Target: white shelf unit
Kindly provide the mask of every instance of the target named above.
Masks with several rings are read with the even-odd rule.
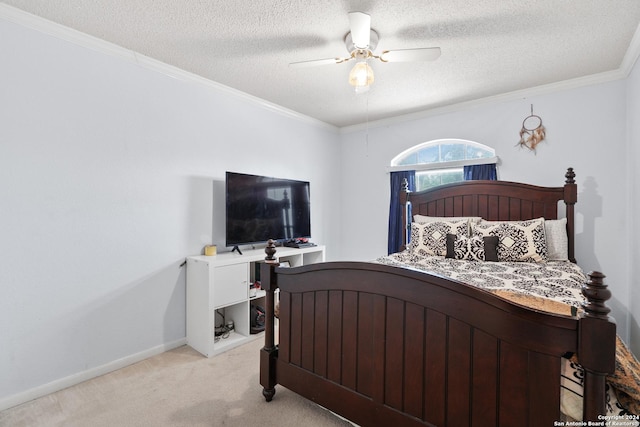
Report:
[[[264,261],[265,255],[264,249],[242,251],[243,255],[233,252],[222,253],[215,256],[192,256],[187,258],[186,295],[186,324],[188,345],[207,357],[211,357],[262,335],[250,333],[250,305],[255,302],[258,306],[266,294],[265,290],[259,290],[255,296],[249,296],[249,288],[256,280],[256,264]],[[278,247],[275,255],[279,262],[288,261],[291,267],[295,267],[325,261],[325,249],[323,245],[303,248]],[[229,334],[216,340],[215,328],[229,321],[233,321],[234,329]]]

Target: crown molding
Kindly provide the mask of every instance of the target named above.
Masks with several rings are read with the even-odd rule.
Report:
[[[375,121],[348,126],[338,127],[213,81],[127,49],[120,46],[29,13],[0,2],[0,18],[95,51],[114,56],[142,67],[182,81],[189,81],[242,99],[267,111],[335,133],[345,134],[374,128],[387,126],[467,109],[553,93],[627,78],[631,72],[640,55],[640,24],[636,30],[619,68],[615,70],[515,91],[497,95],[424,110]]]
[[[343,134],[366,130],[377,127],[385,127],[409,121],[413,121],[447,113],[457,112],[477,107],[502,103],[537,96],[560,92],[566,90],[589,86],[627,78],[629,71],[624,71],[620,69],[567,80],[492,96],[424,110],[370,122],[340,128],[340,133]]]
[[[29,13],[14,7],[0,3],[0,18],[91,50],[116,57],[123,60],[134,63],[143,68],[183,81],[193,82],[211,89],[234,96],[270,112],[336,133],[340,130],[335,126],[246,93],[173,66],[138,53],[115,44]]]
[[[366,130],[376,127],[382,127],[425,118],[447,113],[456,112],[480,106],[501,103],[583,87],[625,79],[629,76],[640,55],[640,23],[636,30],[619,68],[611,71],[576,78],[502,94],[425,110],[370,122],[340,128],[340,133],[343,134]]]
[[[639,24],[630,43],[629,47],[626,52],[620,67],[620,71],[624,73],[625,78],[629,76],[632,71],[635,64],[640,56],[640,24]]]

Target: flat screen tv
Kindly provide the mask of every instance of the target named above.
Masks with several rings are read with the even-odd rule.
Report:
[[[240,245],[262,243],[271,239],[281,242],[302,238],[311,238],[310,205],[310,182],[230,172],[226,172],[226,246],[237,248]]]

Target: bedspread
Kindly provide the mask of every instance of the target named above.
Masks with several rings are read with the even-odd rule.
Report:
[[[587,278],[579,266],[567,261],[552,261],[544,263],[520,262],[484,262],[461,260],[436,256],[427,257],[416,255],[409,250],[402,252],[378,258],[376,262],[385,264],[412,268],[447,277],[481,288],[489,290],[494,290],[498,289],[534,295],[573,306],[580,307],[585,300],[582,294],[581,289]]]

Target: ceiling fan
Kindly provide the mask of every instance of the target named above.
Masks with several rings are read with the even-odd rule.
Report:
[[[340,57],[290,63],[290,67],[307,67],[341,63],[353,60],[357,61],[349,76],[349,83],[354,86],[357,93],[368,90],[374,79],[373,70],[367,62],[370,59],[377,59],[383,62],[400,62],[429,61],[437,59],[440,55],[442,50],[438,47],[391,50],[382,51],[378,56],[373,53],[377,46],[379,39],[377,32],[371,28],[371,16],[363,12],[349,12],[350,31],[345,37],[344,41],[350,56],[344,58]]]

